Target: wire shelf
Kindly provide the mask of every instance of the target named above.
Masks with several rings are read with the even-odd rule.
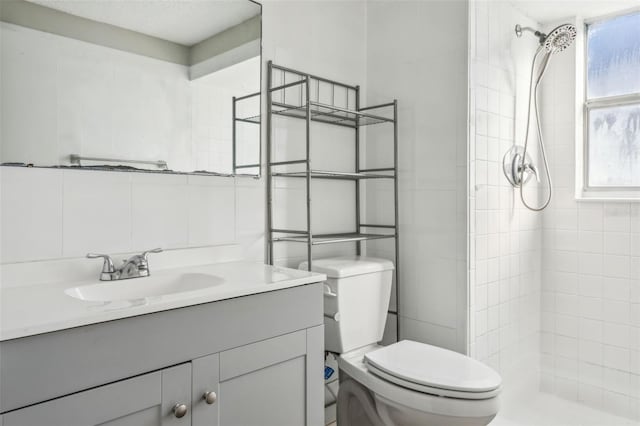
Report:
[[[312,245],[319,245],[339,243],[364,241],[369,240],[382,239],[395,238],[395,234],[383,234],[361,233],[339,233],[335,234],[330,234],[312,235]],[[301,236],[286,236],[273,238],[273,242],[285,241],[289,242],[308,243],[308,238],[305,234]]]
[[[260,124],[261,122],[261,116],[259,115],[255,115],[257,116],[245,117],[237,117],[233,119],[236,121],[244,122],[248,123],[255,124]]]
[[[333,106],[311,101],[310,103],[311,120],[314,121],[344,126],[353,128],[370,125],[384,123],[394,123],[393,119],[368,113],[350,110]],[[302,119],[306,119],[307,112],[306,105],[300,106],[274,102],[272,104],[272,113],[278,115]],[[259,119],[259,117],[250,117],[251,120]]]
[[[372,179],[394,179],[396,175],[390,174],[368,173],[363,172],[359,173],[340,172],[316,170],[312,170],[310,173],[310,178],[328,179],[349,180]],[[308,176],[304,170],[299,172],[276,172],[272,173],[272,176],[283,177],[306,178]]]

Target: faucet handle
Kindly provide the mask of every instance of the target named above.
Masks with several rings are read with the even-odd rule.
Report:
[[[525,169],[530,171],[530,172],[534,174],[535,177],[537,182],[539,183],[541,182],[538,169],[537,168],[534,164],[530,163],[529,163],[525,165]]]
[[[148,258],[148,254],[153,253],[158,253],[163,252],[163,249],[161,248],[153,248],[155,249],[148,250],[143,252],[141,255],[144,258],[145,262]]]
[[[108,255],[104,254],[99,254],[89,253],[85,256],[90,259],[103,258],[104,260],[103,267],[101,272],[100,279],[104,281],[108,281],[114,279],[113,275],[116,271],[112,258]]]

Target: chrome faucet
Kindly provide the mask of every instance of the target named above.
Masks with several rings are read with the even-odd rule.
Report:
[[[103,267],[100,276],[100,281],[110,281],[142,277],[146,277],[150,275],[148,260],[148,254],[153,253],[159,253],[163,251],[161,248],[156,248],[151,250],[145,251],[139,255],[135,255],[128,259],[123,260],[123,264],[118,268],[116,268],[112,259],[109,255],[89,253],[86,257],[91,259],[100,258],[104,259]]]

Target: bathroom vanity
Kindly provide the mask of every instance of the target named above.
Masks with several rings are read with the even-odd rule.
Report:
[[[251,263],[229,263],[153,273],[162,284],[180,279],[215,277],[210,287],[199,286],[186,292],[177,292],[125,301],[119,292],[109,293],[103,286],[116,283],[84,283],[8,288],[2,293],[2,333],[0,345],[0,426],[177,425],[322,425],[324,420],[322,371],[323,361],[323,275]],[[128,286],[137,286],[149,278],[121,281]],[[85,300],[81,298],[108,299],[111,293],[114,300]],[[85,289],[82,297],[78,289]]]

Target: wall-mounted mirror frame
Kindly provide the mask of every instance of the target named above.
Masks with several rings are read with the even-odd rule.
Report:
[[[0,165],[7,166],[89,169],[154,173],[260,177],[261,152],[262,6],[257,1],[183,0],[168,3],[155,0],[122,2],[51,0],[3,0],[0,5],[0,23],[2,31],[2,146],[0,150]]]

